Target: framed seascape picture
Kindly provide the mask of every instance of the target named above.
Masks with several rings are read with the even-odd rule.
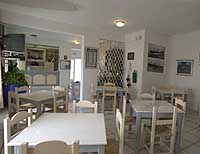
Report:
[[[193,65],[194,61],[192,60],[176,60],[176,73],[177,75],[188,76],[192,76],[193,72]]]
[[[85,64],[86,68],[95,68],[93,69],[97,68],[97,55],[98,49],[97,48],[87,47],[86,48],[86,66]]]
[[[158,45],[149,43],[148,46],[148,50],[147,65],[147,70],[148,72],[163,73],[164,71],[164,67],[165,51],[165,47]]]

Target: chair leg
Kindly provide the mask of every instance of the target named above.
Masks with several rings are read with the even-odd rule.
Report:
[[[104,113],[104,108],[105,100],[105,96],[103,94],[102,103],[102,113]]]
[[[66,114],[68,111],[68,104],[67,102],[64,106]]]
[[[115,115],[116,107],[116,96],[115,94],[114,98],[113,111]]]
[[[141,127],[141,142],[140,140],[141,144],[142,149],[143,148],[145,143],[145,135],[144,128],[144,124],[142,122]]]

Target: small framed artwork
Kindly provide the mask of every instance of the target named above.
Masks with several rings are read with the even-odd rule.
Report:
[[[192,60],[176,60],[176,73],[177,75],[188,76],[192,76],[193,72],[193,65],[194,61]]]
[[[90,47],[86,47],[86,66],[85,64],[86,68],[95,68],[93,69],[97,68],[97,55],[98,49],[96,48]]]
[[[127,58],[129,60],[134,60],[134,52],[129,52]]]
[[[71,65],[71,61],[69,60],[60,60],[60,69],[63,70],[70,70]]]

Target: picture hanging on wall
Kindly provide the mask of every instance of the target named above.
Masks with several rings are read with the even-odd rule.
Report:
[[[134,52],[129,52],[127,58],[129,60],[134,60]]]
[[[71,65],[71,61],[69,60],[60,60],[60,69],[63,70],[70,70]]]
[[[164,71],[164,65],[165,51],[165,47],[154,44],[149,43],[148,47],[148,51],[147,66],[147,71],[150,72],[163,73]]]
[[[193,62],[195,61],[191,60],[176,60],[176,73],[177,75],[188,76],[192,76],[193,72]]]
[[[86,48],[86,65],[85,63],[86,68],[95,68],[93,69],[97,68],[97,55],[98,49],[97,48],[87,47]]]

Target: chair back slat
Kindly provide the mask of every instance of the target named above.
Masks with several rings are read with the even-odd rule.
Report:
[[[155,94],[145,93],[138,93],[137,99],[142,100],[155,100]]]
[[[31,92],[31,87],[26,86],[22,86],[20,87],[16,87],[15,89],[15,93],[18,94],[22,92],[25,93]]]
[[[12,117],[10,121],[10,125],[13,126],[18,123],[24,119],[27,119],[28,121],[28,125],[30,125],[32,120],[31,116],[32,118],[32,112],[30,108],[29,111],[30,112],[23,111],[19,112]]]
[[[73,113],[76,113],[77,112],[77,108],[84,108],[93,109],[94,111],[92,112],[97,113],[98,111],[98,103],[97,102],[93,103],[91,101],[85,100],[80,101],[77,103],[76,103],[75,99],[73,102],[73,106],[72,107]]]
[[[43,142],[38,144],[34,147],[28,147],[28,143],[25,143],[21,145],[21,151],[24,152],[20,154],[79,154],[80,152],[79,141],[75,141],[72,145],[69,145],[62,141],[45,141],[47,142]]]

